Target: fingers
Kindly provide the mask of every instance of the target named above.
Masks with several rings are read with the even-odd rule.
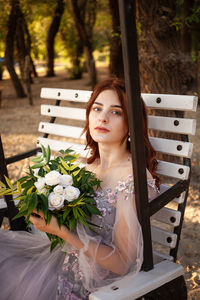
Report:
[[[38,215],[43,219],[44,219],[44,215],[42,211],[39,211],[39,212],[35,209],[34,208],[33,213],[36,213],[34,214]]]
[[[29,219],[32,224],[38,229],[40,229],[44,227],[46,226],[44,225],[46,225],[44,220],[43,219],[39,217],[39,218],[35,216],[32,215],[31,214]]]

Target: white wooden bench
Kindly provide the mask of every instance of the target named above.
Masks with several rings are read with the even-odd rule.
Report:
[[[152,235],[154,260],[154,269],[150,271],[146,272],[141,271],[134,279],[130,277],[100,289],[96,292],[90,295],[90,300],[105,299],[136,299],[162,286],[183,275],[183,267],[175,263],[180,235],[186,201],[188,191],[182,193],[179,197],[174,199],[171,207],[164,207],[153,216],[151,230]],[[53,152],[70,147],[81,154],[82,157],[86,157],[89,152],[84,150],[85,146],[85,137],[81,135],[85,119],[85,105],[88,101],[91,95],[91,91],[48,88],[43,88],[41,92],[41,97],[47,99],[56,100],[56,104],[41,105],[41,114],[50,117],[50,122],[45,121],[39,123],[39,131],[45,135],[38,138],[37,147],[41,144],[45,146],[49,145]],[[195,119],[188,119],[175,117],[171,117],[148,115],[149,129],[180,134],[180,140],[176,140],[154,137],[149,138],[155,150],[161,153],[181,158],[179,163],[163,161],[159,161],[157,173],[167,178],[167,184],[161,184],[161,193],[170,187],[169,179],[188,179],[190,175],[190,161],[192,154],[193,144],[186,140],[188,135],[195,135],[196,123]],[[198,99],[194,96],[146,94],[141,94],[147,107],[162,110],[185,111],[196,111]],[[165,250],[161,252],[159,244],[163,249]],[[4,207],[1,201],[1,207]]]

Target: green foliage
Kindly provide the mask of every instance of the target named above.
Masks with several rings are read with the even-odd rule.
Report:
[[[18,206],[19,210],[18,214],[13,218],[16,219],[22,216],[26,216],[27,223],[30,224],[29,219],[32,213],[42,211],[47,225],[50,223],[52,216],[56,217],[59,227],[65,225],[70,230],[74,229],[78,221],[94,231],[94,230],[90,221],[92,215],[101,215],[101,214],[96,205],[96,201],[94,199],[95,190],[100,187],[100,181],[95,177],[94,173],[88,171],[84,168],[80,168],[79,163],[76,162],[80,154],[76,154],[72,149],[60,150],[60,155],[51,160],[51,151],[49,145],[46,150],[43,145],[41,145],[42,153],[32,159],[33,165],[29,167],[29,171],[26,176],[21,178],[13,184],[11,182],[6,176],[5,179],[7,186],[2,182],[0,180],[0,195],[17,195],[19,202]],[[56,171],[60,173],[59,178],[63,175],[67,174],[72,183],[66,184],[79,191],[72,199],[66,198],[65,192],[66,186],[60,178],[60,182],[55,182],[50,185],[45,176],[52,171]],[[58,193],[61,200],[61,205],[55,206],[49,202],[49,195],[52,194],[56,195],[54,188],[58,186],[62,188],[61,195]],[[57,236],[47,234],[51,242],[51,252],[58,244],[62,246],[64,241]],[[41,179],[43,182],[43,186],[39,188],[38,184]]]

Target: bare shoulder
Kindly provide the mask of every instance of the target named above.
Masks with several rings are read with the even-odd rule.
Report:
[[[147,179],[153,179],[152,175],[151,174],[148,169],[146,169]]]

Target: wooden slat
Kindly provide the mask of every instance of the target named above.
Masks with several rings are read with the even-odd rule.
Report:
[[[4,199],[5,198],[0,198],[0,209],[7,208],[7,205]],[[14,201],[15,203],[16,206],[19,202],[19,200],[16,200]],[[16,196],[15,195],[15,197],[16,197]],[[14,197],[13,196],[13,198],[14,198]]]
[[[87,157],[88,155],[88,150],[83,150],[85,149],[85,145],[73,143],[71,142],[66,142],[52,139],[39,137],[37,145],[40,146],[41,144],[45,146],[43,147],[47,147],[49,145],[51,150],[59,152],[58,151],[63,149],[64,150],[68,148],[70,148],[81,155],[81,157]]]
[[[147,272],[143,271],[139,272],[136,276],[134,275],[123,276],[123,278],[115,282],[98,289],[98,290],[89,295],[89,300],[130,300],[137,299],[148,293],[153,290],[154,290],[168,282],[184,274],[184,268],[179,264],[165,260],[155,265],[153,269]]]
[[[165,207],[161,209],[151,217],[156,220],[170,225],[174,227],[178,226],[180,224],[181,212],[175,210]]]
[[[154,264],[156,264],[164,260],[173,261],[174,258],[172,258],[174,257],[160,252],[156,250],[153,250],[153,254]]]
[[[184,192],[182,193],[181,193],[179,197],[173,199],[173,202],[180,204],[184,202],[185,194],[185,192]],[[172,186],[165,184],[161,184],[160,187],[160,192],[162,193],[170,188]]]
[[[160,109],[175,110],[192,111],[196,111],[197,107],[198,99],[196,96],[178,95],[158,94],[149,94],[143,93],[141,94],[147,107],[150,107]],[[41,93],[41,98],[52,99],[58,99],[72,101],[86,102],[89,100],[92,93],[91,91],[67,89],[45,88],[42,88]],[[157,100],[160,97],[161,101],[161,102]]]
[[[41,91],[41,98],[51,99],[64,100],[80,102],[88,102],[92,93],[91,91],[80,90],[66,89],[47,88],[42,88]]]
[[[198,98],[197,96],[177,95],[163,94],[150,94],[142,93],[142,97],[147,107],[158,109],[171,110],[190,111],[195,111],[197,110]]]
[[[196,126],[196,120],[192,119],[176,118],[160,116],[150,116],[152,115],[148,116],[148,128],[151,129],[167,132],[170,132],[184,134],[190,134],[194,135],[195,134]],[[177,124],[179,125],[174,125]]]
[[[164,246],[170,247],[171,248],[175,248],[177,240],[177,235],[173,233],[169,232],[166,231],[154,226],[151,226],[151,230],[152,238],[153,241],[158,243]]]
[[[184,180],[184,179],[188,179],[190,169],[188,166],[180,165],[182,164],[177,164],[159,160],[158,162],[157,173],[158,174],[167,176]]]
[[[85,138],[85,134],[81,135],[83,128],[79,127],[63,125],[51,123],[45,122],[40,122],[38,130],[40,132],[61,136],[82,139],[84,140]]]
[[[86,119],[86,110],[84,109],[67,107],[63,107],[50,105],[41,105],[41,115],[56,117],[66,118],[70,119],[81,120],[85,121]]]
[[[181,157],[188,157],[190,158],[192,156],[193,144],[189,142],[185,142],[167,139],[160,138],[154,137],[149,137],[151,143],[154,148],[157,152],[165,153],[166,154],[173,155]]]

